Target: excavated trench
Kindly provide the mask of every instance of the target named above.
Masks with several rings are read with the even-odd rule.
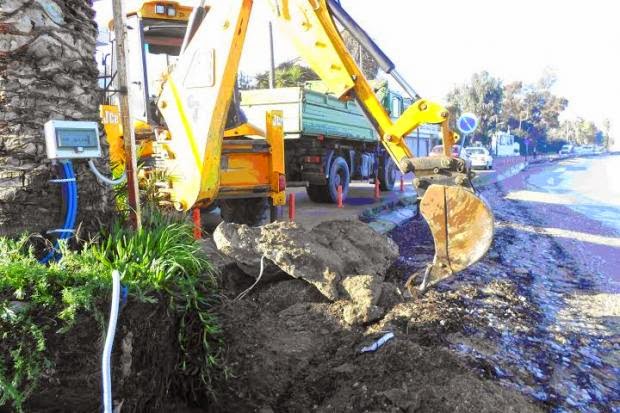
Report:
[[[210,411],[422,411],[452,412],[457,411],[540,411],[539,407],[515,390],[503,387],[494,381],[490,365],[461,356],[450,349],[449,337],[462,331],[463,319],[469,317],[465,309],[468,298],[476,294],[473,290],[464,296],[459,292],[431,291],[422,298],[410,300],[403,297],[402,283],[403,267],[390,264],[399,257],[396,245],[358,222],[337,221],[322,224],[311,231],[304,231],[292,224],[274,224],[257,230],[236,226],[222,226],[215,232],[215,240],[221,252],[234,260],[221,263],[223,288],[228,299],[220,310],[227,350],[224,361],[229,379],[221,381],[215,393],[220,395]],[[252,285],[258,273],[258,261],[263,254],[297,279],[268,267],[262,281],[243,298],[235,299]],[[360,349],[390,331],[396,337],[375,353],[360,354]]]

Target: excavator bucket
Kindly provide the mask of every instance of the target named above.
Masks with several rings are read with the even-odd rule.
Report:
[[[433,262],[427,269],[419,289],[422,290],[470,266],[479,260],[487,251],[492,243],[494,230],[494,219],[491,211],[485,200],[477,195],[470,189],[460,186],[450,186],[433,184],[428,187],[420,203],[420,212],[427,222],[434,239],[435,249],[435,254]]]

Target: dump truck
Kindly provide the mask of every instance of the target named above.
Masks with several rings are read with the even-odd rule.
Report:
[[[127,28],[137,43],[130,52],[136,76],[131,90],[117,92],[132,94],[144,116],[134,121],[135,133],[155,158],[153,167],[162,171],[163,178],[157,184],[162,199],[180,211],[217,202],[236,201],[233,216],[252,216],[257,219],[262,206],[248,201],[270,197],[282,202],[284,165],[281,147],[283,128],[282,113],[276,112],[267,124],[266,142],[249,138],[262,132],[247,121],[239,105],[235,91],[236,79],[248,25],[254,5],[254,0],[201,1],[191,11],[174,2],[164,1],[148,2],[128,17],[136,17]],[[493,216],[488,206],[477,194],[471,183],[472,173],[463,159],[452,156],[451,147],[460,137],[449,128],[449,112],[441,105],[420,97],[399,73],[393,63],[336,0],[271,0],[274,21],[286,33],[301,56],[323,81],[333,104],[350,105],[354,100],[375,130],[373,147],[381,147],[379,157],[386,165],[390,162],[403,174],[415,172],[414,184],[420,197],[420,213],[427,220],[435,242],[435,256],[421,275],[420,290],[470,266],[486,253],[493,238]],[[377,61],[382,70],[393,78],[414,102],[396,118],[391,116],[345,46],[337,24],[347,29]],[[444,148],[443,157],[415,157],[406,143],[406,137],[423,124],[439,124]],[[346,150],[335,145],[330,168],[340,164],[340,173],[348,168]],[[154,83],[152,67],[145,67],[144,61],[162,64],[164,71]],[[107,125],[108,138],[125,139],[117,125]],[[146,86],[157,82],[155,89]]]
[[[338,186],[342,186],[342,200],[346,199],[350,182],[354,180],[378,181],[381,191],[392,191],[399,172],[391,157],[380,143],[377,132],[355,100],[341,100],[330,94],[323,81],[305,82],[303,87],[245,90],[241,91],[241,106],[249,121],[255,123],[264,117],[267,111],[282,110],[284,123],[286,176],[288,187],[304,186],[310,199],[315,202],[337,202]],[[413,102],[388,88],[387,81],[375,81],[370,83],[382,104],[392,119],[397,119]],[[409,146],[415,136],[406,136]],[[439,137],[439,130],[435,127],[433,132]]]

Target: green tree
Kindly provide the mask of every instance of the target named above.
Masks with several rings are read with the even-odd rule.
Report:
[[[604,119],[602,124],[603,140],[603,147],[607,149],[610,147],[613,140],[611,140],[610,136],[611,126],[611,122],[608,118]]]
[[[594,122],[586,120],[578,116],[576,119],[562,121],[560,126],[554,129],[549,132],[549,140],[563,140],[574,144],[581,145],[594,143],[597,135],[600,131],[597,127]]]
[[[277,66],[275,70],[275,87],[292,87],[303,86],[305,82],[313,80],[319,80],[318,75],[311,69],[293,62],[284,62]],[[266,71],[256,75],[256,81],[257,87],[262,89],[269,88],[269,71]]]
[[[472,137],[473,139],[482,141],[485,144],[490,141],[490,136],[497,128],[498,117],[501,111],[504,91],[501,80],[492,76],[486,70],[473,75],[468,83],[456,87],[447,95],[448,106],[453,120],[457,118],[463,113],[470,112],[478,116],[479,120],[479,127]]]
[[[507,85],[504,90],[504,99],[502,103],[502,120],[506,126],[511,128],[514,134],[522,138],[527,138],[533,141],[533,145],[537,146],[539,150],[543,150],[552,130],[560,128],[553,136],[559,139],[561,132],[559,117],[568,105],[568,100],[552,93],[551,89],[556,81],[556,75],[551,71],[546,71],[537,83],[525,85],[521,82],[514,82]]]
[[[238,73],[237,80],[237,86],[239,90],[245,90],[252,89],[253,87],[253,83],[254,79],[249,75],[241,71]]]

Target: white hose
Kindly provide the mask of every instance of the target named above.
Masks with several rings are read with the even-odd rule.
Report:
[[[112,393],[111,372],[110,362],[116,327],[119,310],[120,294],[120,274],[116,269],[112,273],[112,281],[113,285],[112,296],[112,301],[107,333],[102,358],[102,373],[103,393],[104,413],[113,413]]]
[[[118,185],[124,183],[127,179],[125,171],[123,172],[122,176],[115,180],[105,177],[96,167],[93,160],[89,158],[88,163],[91,170],[98,180],[105,184],[112,186]]]
[[[263,275],[264,269],[264,261],[266,257],[263,253],[261,258],[260,265],[260,271],[258,276],[255,282],[247,289],[238,295],[233,301],[237,301],[243,299],[260,281]]]

